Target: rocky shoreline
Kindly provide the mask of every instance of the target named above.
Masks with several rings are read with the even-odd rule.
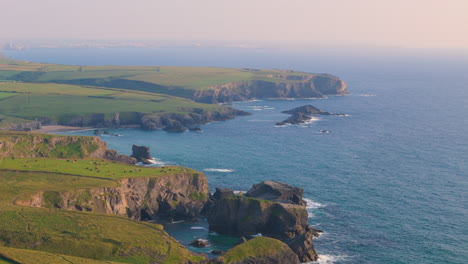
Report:
[[[239,251],[243,252],[245,247],[257,246],[258,238],[250,240],[243,239],[240,244],[215,259],[207,259],[204,263],[273,263],[294,263],[314,261],[318,259],[313,240],[321,231],[308,226],[308,214],[306,210],[306,202],[302,199],[303,189],[274,181],[266,181],[256,184],[245,194],[237,193],[230,189],[217,188],[214,194],[210,194],[207,177],[202,173],[184,168],[181,173],[156,177],[126,178],[119,180],[117,187],[103,187],[62,191],[40,191],[16,200],[15,204],[24,206],[50,208],[100,213],[113,214],[137,220],[170,221],[196,221],[201,218],[207,218],[210,230],[221,234],[245,237],[261,234],[263,238],[262,242],[277,246],[279,251],[249,255],[239,262],[226,261],[226,257]],[[12,158],[33,157],[53,158],[52,154],[65,145],[77,145],[83,151],[67,158],[91,157],[116,161],[130,164],[151,159],[150,149],[146,147],[133,145],[133,156],[120,155],[115,151],[107,148],[107,144],[97,137],[65,136],[45,135],[30,133],[12,134],[3,132],[2,149],[7,149],[3,156]],[[19,152],[18,145],[29,148],[30,152]],[[170,165],[159,169],[168,172],[173,170]],[[203,241],[193,241],[198,246],[204,246]]]
[[[281,122],[279,122],[275,124],[276,126],[293,125],[298,125],[303,124],[310,120],[313,116],[320,115],[332,115],[345,116],[345,114],[337,113],[332,113],[324,111],[321,110],[311,105],[306,105],[304,106],[298,107],[290,110],[284,111],[282,111],[282,113],[289,114],[291,114],[291,117]]]

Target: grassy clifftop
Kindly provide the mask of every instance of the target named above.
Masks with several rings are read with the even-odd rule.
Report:
[[[24,158],[0,157],[0,263],[100,263],[111,261],[129,263],[147,263],[154,261],[161,263],[180,263],[197,262],[202,259],[184,248],[165,232],[160,225],[130,220],[124,217],[77,211],[67,211],[50,208],[37,208],[17,205],[15,201],[25,199],[38,192],[53,193],[63,191],[75,191],[85,189],[103,187],[119,187],[121,179],[134,178],[165,178],[183,174],[193,175],[195,171],[180,167],[151,168],[141,167],[99,159],[88,158],[82,159],[69,159],[75,156],[73,144],[62,146],[69,149],[63,159],[49,158]],[[82,137],[81,145],[93,148],[92,137]],[[16,136],[0,134],[0,140],[4,142]],[[52,141],[62,136],[41,135]],[[30,142],[37,141],[41,134],[31,135]],[[16,138],[27,137],[27,134],[18,134]],[[21,146],[27,151],[31,144]]]

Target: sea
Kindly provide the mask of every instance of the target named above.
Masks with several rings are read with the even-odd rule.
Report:
[[[34,49],[4,52],[12,58],[41,62],[88,65],[166,65],[288,69],[337,75],[348,83],[349,96],[330,96],[325,99],[260,100],[233,103],[232,107],[247,111],[252,115],[200,126],[203,132],[170,133],[163,131],[145,131],[137,129],[112,129],[120,137],[100,136],[112,148],[123,154],[131,154],[132,144],[149,146],[157,165],[180,165],[200,170],[206,174],[212,191],[217,187],[246,191],[254,184],[266,180],[280,181],[303,188],[309,214],[309,224],[325,232],[314,241],[321,263],[468,263],[468,56],[438,52],[391,52],[340,50],[292,50],[192,47],[173,48],[92,48]],[[169,223],[164,226],[168,232],[191,250],[205,253],[213,249],[226,250],[238,241],[238,237],[229,237],[210,232],[206,220],[202,219],[198,222]],[[320,116],[303,125],[276,127],[276,123],[289,117],[281,111],[308,104],[329,112],[346,114],[346,116]],[[197,238],[207,239],[212,246],[199,250],[189,246],[189,242]],[[65,134],[92,135],[94,131],[73,131]]]

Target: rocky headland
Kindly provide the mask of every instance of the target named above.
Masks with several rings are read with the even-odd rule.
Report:
[[[313,245],[313,238],[319,235],[321,231],[314,229],[308,225],[308,214],[305,207],[306,203],[302,198],[303,190],[286,184],[272,181],[266,181],[255,185],[244,195],[236,195],[231,189],[223,189],[217,188],[208,205],[207,213],[210,230],[226,235],[249,236],[259,234],[282,241],[288,245],[298,257],[300,261],[305,262],[317,260],[318,256]]]
[[[192,98],[194,101],[206,103],[224,103],[238,101],[243,101],[255,99],[264,99],[273,98],[277,99],[294,98],[323,98],[327,95],[343,95],[348,93],[347,88],[347,84],[342,80],[334,76],[326,74],[305,74],[302,76],[290,75],[289,74],[274,76],[285,80],[276,82],[263,80],[243,81],[214,86],[209,89],[197,91],[193,94]]]
[[[281,122],[276,123],[277,126],[292,125],[298,125],[303,124],[310,120],[313,116],[320,115],[335,115],[344,116],[345,114],[336,113],[332,113],[324,111],[321,110],[311,105],[307,105],[299,107],[290,110],[284,111],[282,111],[282,113],[289,114],[291,114],[291,117]]]
[[[17,197],[14,201],[15,205],[118,215],[136,220],[195,221],[202,217],[207,217],[210,230],[223,234],[249,237],[260,233],[263,237],[258,237],[239,244],[215,259],[206,259],[198,263],[245,263],[258,264],[307,262],[317,260],[318,256],[314,248],[313,240],[321,232],[308,225],[308,215],[306,209],[306,202],[302,199],[303,189],[274,181],[267,181],[256,184],[245,194],[235,194],[233,190],[217,188],[214,194],[210,194],[207,179],[203,173],[183,168],[176,173],[170,173],[174,169],[169,166],[158,169],[169,173],[153,177],[122,178],[111,182],[114,186],[55,191],[45,190]],[[133,164],[139,159],[147,159],[152,157],[148,147],[133,145],[133,157],[124,156],[108,149],[106,144],[97,137],[47,135],[23,132],[19,133],[0,132],[0,158],[18,159],[39,157],[46,158],[66,158],[68,162],[75,162],[74,158],[98,158],[103,161],[94,162],[92,166],[105,166],[105,159],[112,158],[113,162],[125,162]],[[193,241],[196,246],[206,246],[206,241]],[[139,171],[138,167],[128,165],[127,171]]]

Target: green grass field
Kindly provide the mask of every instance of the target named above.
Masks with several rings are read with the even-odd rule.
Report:
[[[79,116],[84,116],[94,114],[103,114],[111,118],[118,111],[122,119],[128,118],[133,120],[136,113],[153,113],[157,112],[172,113],[185,113],[184,108],[198,108],[207,111],[217,111],[222,110],[226,106],[213,105],[197,103],[187,99],[161,94],[110,88],[89,87],[73,85],[44,83],[0,83],[0,128],[17,123],[21,120],[33,120],[36,118],[46,117],[59,123],[66,122],[72,118]]]
[[[212,86],[241,81],[260,80],[275,82],[298,82],[285,76],[300,76],[307,75],[307,73],[299,72],[276,70],[256,70],[229,68],[195,67],[155,66],[81,66],[37,63],[17,61],[0,61],[0,80],[3,75],[3,79],[24,80],[36,82],[59,82],[63,83],[74,81],[92,79],[96,81],[97,87],[100,79],[103,82],[120,79],[134,81],[138,81],[168,87],[177,87],[188,90],[203,90],[210,89]],[[138,90],[138,86],[131,89]]]
[[[120,216],[75,211],[19,206],[14,201],[27,199],[39,191],[59,192],[101,187],[119,187],[119,179],[140,177],[144,178],[171,177],[181,173],[194,174],[196,171],[187,168],[170,166],[158,168],[151,168],[118,163],[106,160],[87,158],[83,159],[29,158],[25,159],[6,157],[0,159],[0,263],[104,263],[111,261],[129,263],[147,263],[156,259],[160,263],[181,263],[191,260],[195,262],[203,258],[194,255],[179,244],[163,230],[162,226],[150,223],[134,221]],[[0,137],[0,146],[6,142],[19,142],[17,147],[30,148],[32,144],[38,144],[35,137],[45,137],[49,142],[64,136],[59,136],[23,133],[1,132]],[[62,151],[71,157],[76,154],[74,144],[57,146],[57,148],[70,148]],[[82,145],[89,145],[92,140],[80,141]],[[25,138],[30,144],[26,143],[19,138]],[[86,140],[93,137],[81,137]]]

